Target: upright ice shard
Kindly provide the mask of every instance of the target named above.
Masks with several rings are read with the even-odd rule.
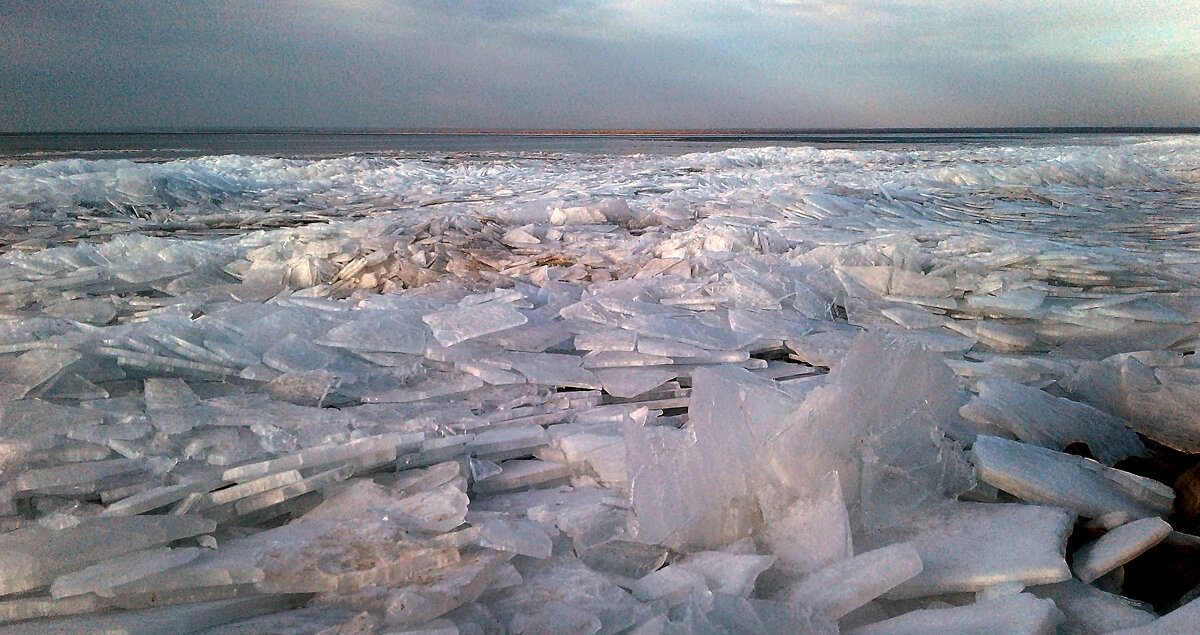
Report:
[[[680,431],[630,427],[627,437],[632,498],[641,540],[669,545],[716,548],[749,534],[767,518],[776,518],[800,495],[815,495],[824,475],[834,470],[842,477],[852,515],[863,527],[894,523],[917,511],[934,508],[969,485],[969,470],[959,450],[940,435],[937,425],[953,415],[953,396],[949,369],[933,355],[911,345],[863,335],[823,386],[801,396],[744,370],[727,366],[696,371],[687,430]]]

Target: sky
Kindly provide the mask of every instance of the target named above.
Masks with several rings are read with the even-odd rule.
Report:
[[[1200,0],[296,0],[292,1],[112,0],[0,0],[0,132],[262,128],[566,130],[1056,126],[1200,126]]]

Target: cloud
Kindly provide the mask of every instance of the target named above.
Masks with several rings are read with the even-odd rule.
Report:
[[[542,128],[802,127],[988,125],[1130,125],[1199,123],[1200,9],[1195,1],[1173,2],[1030,0],[948,3],[931,0],[515,0],[314,0],[303,3],[270,2],[198,3],[177,0],[88,2],[0,3],[0,130],[232,127]]]

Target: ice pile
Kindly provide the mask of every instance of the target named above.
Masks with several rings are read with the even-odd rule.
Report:
[[[676,157],[508,157],[491,160],[348,158],[321,161],[220,157],[156,164],[73,161],[0,169],[0,209],[14,238],[0,260],[0,620],[6,632],[161,632],[684,633],[1169,632],[1200,610],[1188,588],[1141,603],[1137,571],[1154,557],[1195,558],[1200,549],[1187,509],[1200,506],[1189,470],[1200,447],[1199,261],[1187,237],[1166,245],[1147,240],[1156,231],[1186,231],[1199,193],[1200,141],[1171,137],[1113,145],[914,151],[755,149]],[[1133,205],[1162,209],[1132,224]]]

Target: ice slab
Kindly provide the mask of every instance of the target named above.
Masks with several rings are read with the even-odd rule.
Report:
[[[455,307],[424,315],[421,319],[429,326],[435,338],[444,346],[450,346],[468,340],[525,324],[527,320],[526,316],[510,306],[497,302],[489,302],[482,304]]]
[[[864,336],[821,388],[799,396],[751,373],[727,366],[696,371],[687,431],[630,427],[627,434],[632,502],[638,521],[638,534],[643,540],[675,546],[719,547],[748,533],[800,496],[814,493],[827,472],[837,471],[853,494],[847,497],[865,525],[885,524],[940,503],[970,480],[959,451],[941,437],[936,425],[954,412],[949,369],[931,354],[905,344]]]
[[[1030,594],[1023,593],[965,606],[917,610],[880,622],[850,631],[852,635],[922,635],[930,633],[969,633],[985,635],[1049,635],[1064,618],[1052,600],[1038,598]]]
[[[1034,318],[1040,315],[1042,306],[1047,296],[1047,292],[1042,290],[1028,288],[983,294],[970,294],[965,297],[966,308],[972,312],[992,317]]]
[[[592,369],[606,392],[617,397],[632,398],[655,389],[676,377],[678,372],[668,369],[652,369],[621,368],[617,369]]]
[[[163,571],[186,564],[200,555],[201,550],[196,548],[181,548],[177,549],[159,548],[123,555],[56,578],[50,588],[50,595],[56,599],[90,593],[95,593],[101,596],[111,596],[112,587],[120,586]]]
[[[499,519],[491,519],[480,525],[480,544],[495,549],[512,552],[524,556],[541,559],[548,558],[552,551],[551,538],[539,524],[530,522]]]
[[[563,464],[538,460],[511,460],[500,464],[503,472],[485,480],[476,482],[472,487],[473,492],[480,494],[492,494],[551,484],[567,478],[570,474],[570,466]]]
[[[110,460],[82,462],[25,471],[11,482],[12,491],[18,495],[30,495],[38,493],[56,493],[83,494],[97,491],[104,480],[113,477],[143,471],[146,467],[144,462],[137,459],[112,459]]]
[[[1073,556],[1073,568],[1076,576],[1085,583],[1090,583],[1112,570],[1133,559],[1168,536],[1172,530],[1170,525],[1160,518],[1152,517],[1134,521],[1112,529],[1100,538],[1080,548]]]
[[[951,288],[948,282],[943,278],[889,266],[874,266],[866,267],[855,266],[843,268],[854,280],[876,293],[883,296],[890,295],[921,296],[943,297],[950,295]]]
[[[908,598],[958,592],[975,592],[1000,584],[1016,582],[1027,586],[1059,582],[1071,577],[1065,558],[1066,541],[1074,522],[1074,514],[1065,509],[1031,505],[958,502],[941,509],[931,511],[903,526],[879,531],[862,537],[860,542],[867,547],[903,541],[915,546],[925,567],[918,575],[888,592],[887,598]]]
[[[812,497],[802,497],[777,518],[771,519],[755,534],[756,541],[763,549],[776,556],[775,569],[787,575],[796,576],[811,573],[833,563],[853,556],[853,546],[849,519],[842,495],[840,480],[835,472],[824,477]]]
[[[637,580],[631,590],[635,598],[646,603],[656,602],[671,606],[681,604],[695,594],[708,594],[709,590],[704,575],[689,568],[672,565],[653,572]]]
[[[1150,623],[1140,626],[1112,632],[1115,635],[1183,635],[1194,632],[1196,625],[1200,620],[1200,599],[1195,599]]]
[[[670,566],[680,567],[702,575],[710,591],[731,596],[749,597],[755,586],[756,578],[774,563],[776,557],[759,555],[751,553],[732,553],[725,551],[694,552]]]
[[[59,576],[111,558],[184,538],[212,532],[216,526],[212,521],[197,518],[170,516],[114,516],[83,519],[78,525],[57,531],[47,531],[37,527],[17,530],[0,536],[0,596],[46,586]]]
[[[319,344],[357,351],[399,353],[421,355],[426,350],[427,329],[413,316],[399,315],[383,312],[364,311],[360,315],[351,314],[352,320],[328,331],[315,342]]]
[[[1034,587],[1029,591],[1037,596],[1053,600],[1058,608],[1066,615],[1066,621],[1061,628],[1071,632],[1100,634],[1145,625],[1155,620],[1156,616],[1148,605],[1098,589],[1075,579],[1054,584]]]
[[[606,577],[592,570],[573,557],[561,556],[550,559],[524,576],[524,585],[503,590],[494,597],[482,601],[498,619],[506,632],[572,632],[617,633],[637,625],[651,616],[651,610],[637,601],[627,592],[614,584]]]
[[[504,579],[506,572],[515,575],[515,582],[519,583],[522,577],[510,566],[506,566],[509,555],[486,551],[465,556],[461,561],[432,572],[424,579],[415,584],[386,592],[386,602],[383,608],[384,622],[392,628],[409,629],[423,625],[477,599],[482,594],[505,583]]]
[[[882,595],[889,590],[921,573],[923,567],[922,558],[915,546],[908,543],[899,543],[864,553],[849,559],[834,563],[807,576],[799,583],[786,590],[787,602],[810,607],[828,619],[836,620]]]
[[[1084,362],[1074,374],[1061,380],[1064,387],[1079,398],[1120,416],[1135,430],[1160,443],[1184,452],[1200,452],[1200,402],[1197,398],[1194,382],[1175,381],[1164,374],[1155,373],[1153,369],[1132,356],[1118,356],[1099,362]]]
[[[1143,455],[1148,451],[1134,432],[1128,429],[1123,421],[1087,405],[1051,395],[1043,391],[1002,378],[986,378],[976,383],[978,395],[959,410],[966,419],[1007,431],[1023,441],[1059,451],[1073,442],[1085,442],[1098,460],[1107,465],[1132,455]]]
[[[978,470],[980,480],[1028,501],[1065,507],[1085,517],[1098,518],[1115,513],[1124,514],[1129,520],[1164,515],[1170,511],[1175,495],[1169,487],[1145,478],[1104,466],[1088,459],[1056,452],[1035,446],[985,435],[977,438],[971,450],[971,457]]]
[[[283,595],[256,596],[211,602],[204,602],[138,611],[121,612],[47,620],[37,620],[9,626],[4,629],[8,633],[19,634],[24,633],[35,634],[51,632],[70,633],[118,633],[143,634],[173,632],[198,632],[206,629],[268,613],[294,608],[304,603],[311,596]]]

